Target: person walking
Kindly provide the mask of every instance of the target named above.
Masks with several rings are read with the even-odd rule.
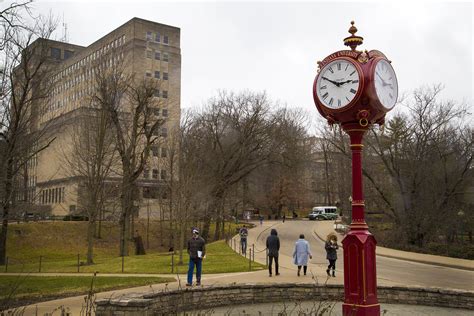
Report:
[[[188,273],[187,278],[187,282],[186,286],[192,286],[192,282],[194,270],[195,265],[196,267],[196,285],[200,287],[201,283],[202,261],[205,256],[205,240],[199,236],[199,230],[196,228],[192,228],[192,238],[188,240],[187,245],[187,250],[190,257],[189,262]]]
[[[241,253],[245,255],[246,255],[247,243],[248,230],[246,226],[245,225],[239,230],[241,249]]]
[[[278,256],[279,256],[280,243],[277,231],[276,229],[272,229],[271,232],[270,236],[267,237],[266,244],[267,249],[268,253],[269,263],[268,269],[269,267],[269,276],[272,277],[272,262],[275,261],[275,274],[276,276],[280,275],[279,272]]]
[[[331,276],[330,271],[332,268],[332,276],[335,277],[335,265],[337,258],[337,252],[338,246],[337,241],[337,237],[335,233],[330,233],[327,237],[325,244],[325,247],[327,255],[326,257],[329,262],[329,263],[328,267],[326,271],[328,276]]]
[[[299,238],[296,242],[295,244],[295,248],[293,254],[293,261],[295,265],[297,265],[298,270],[297,271],[297,276],[300,276],[301,268],[303,265],[303,272],[305,276],[307,274],[307,270],[308,256],[311,260],[312,259],[312,255],[310,249],[309,243],[305,239],[305,238],[304,234],[300,234]]]

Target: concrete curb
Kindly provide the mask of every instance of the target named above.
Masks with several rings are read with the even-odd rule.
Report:
[[[445,267],[458,269],[470,271],[474,271],[474,268],[468,267],[461,265],[432,261],[414,258],[409,258],[393,255],[381,253],[376,253],[376,255],[379,256],[384,257],[401,260],[415,262],[425,264],[440,266]],[[313,231],[314,235],[318,237],[322,242],[325,242],[325,239],[320,236],[316,231]],[[338,245],[342,248],[342,243]]]
[[[238,285],[206,287],[136,295],[132,295],[111,299],[101,299],[96,301],[97,306],[96,315],[101,316],[119,315],[130,316],[163,314],[175,314],[196,309],[200,310],[224,306],[272,302],[304,301],[309,300],[318,302],[331,301],[342,301],[344,294],[344,285],[296,284],[292,283],[270,284],[248,283]],[[458,308],[474,310],[474,291],[447,290],[435,288],[428,288],[393,286],[378,286],[378,302],[383,303],[391,303],[409,305],[417,305]]]

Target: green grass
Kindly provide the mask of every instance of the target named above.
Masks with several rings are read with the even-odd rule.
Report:
[[[17,224],[15,223],[10,223],[8,228],[7,245],[7,256],[13,261],[23,261],[38,262],[41,255],[45,260],[77,260],[77,254],[81,255],[83,261],[87,250],[87,222],[68,222],[59,221],[55,222],[34,222]],[[117,223],[109,222],[102,223],[102,238],[94,240],[94,253],[98,258],[103,257],[110,258],[118,255],[119,249],[119,227]],[[151,221],[148,236],[149,243],[147,253],[162,253],[168,250],[169,241],[168,238],[171,234],[168,227],[168,222],[164,222],[162,226],[158,221]],[[145,246],[147,246],[146,238],[147,234],[147,224],[144,220],[135,222],[135,228],[143,239]],[[236,233],[235,229],[240,226],[233,223],[226,223],[225,228],[232,236]],[[210,232],[210,236],[214,236],[215,225],[211,223]],[[134,250],[133,243],[129,243],[129,249],[132,254]],[[163,232],[160,230],[163,225]]]
[[[31,276],[25,275],[23,276],[0,276],[0,305],[7,304],[7,297],[11,296],[9,300],[9,305],[15,302],[28,302],[57,297],[61,297],[84,294],[90,290],[92,278],[91,276]],[[145,277],[117,277],[97,276],[94,281],[93,291],[96,292],[131,287],[148,285],[160,283],[174,282],[175,278]]]
[[[203,273],[222,273],[248,271],[249,267],[248,259],[237,254],[223,241],[218,241],[207,245],[207,255],[203,263]],[[124,273],[157,273],[161,274],[172,273],[172,256],[168,253],[153,253],[141,256],[134,256],[124,257]],[[43,257],[41,263],[41,272],[54,272],[56,273],[77,272],[77,256],[73,256],[69,257],[64,254],[58,253],[58,257],[51,254],[47,257]],[[94,265],[84,265],[79,267],[79,272],[122,273],[122,258],[103,255],[96,257]],[[26,273],[35,272],[39,272],[39,257],[34,261],[30,258],[22,260],[9,260],[8,268],[8,272],[21,272]],[[175,269],[173,273],[183,273],[187,272],[188,254],[183,253],[183,265],[178,265],[178,255],[174,256]],[[251,270],[259,270],[265,268],[262,264],[252,263]],[[83,256],[80,260],[86,260]]]

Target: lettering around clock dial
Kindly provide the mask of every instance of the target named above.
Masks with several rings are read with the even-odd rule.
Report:
[[[355,65],[350,61],[346,59],[338,59],[331,62],[322,68],[316,83],[316,91],[318,100],[326,107],[332,109],[338,109],[343,108],[353,101],[357,94],[360,84],[359,72]]]

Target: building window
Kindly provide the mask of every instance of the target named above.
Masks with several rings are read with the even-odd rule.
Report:
[[[155,58],[156,60],[160,60],[160,52],[155,52]]]
[[[64,59],[67,59],[73,56],[74,54],[74,52],[69,50],[65,50],[64,53]]]
[[[164,72],[163,75],[163,80],[168,80],[168,73]]]
[[[163,39],[163,43],[165,44],[169,44],[169,41],[168,36],[164,36]]]
[[[155,41],[159,43],[160,41],[160,33],[157,33],[155,37]]]
[[[53,48],[52,46],[51,51],[51,57],[55,59],[61,59],[61,50],[58,48]]]
[[[168,98],[168,91],[163,91],[162,96],[164,98]]]
[[[160,114],[160,109],[158,108],[154,108],[154,114],[155,116],[159,116]]]
[[[167,156],[167,148],[161,148],[161,156],[162,158],[166,158]]]
[[[152,178],[154,179],[158,179],[158,169],[153,169],[152,174]]]
[[[151,149],[152,153],[154,157],[158,157],[159,150],[158,146],[152,146]]]
[[[167,137],[167,128],[162,128],[161,131],[161,136],[163,137]]]
[[[153,55],[153,52],[151,50],[147,50],[146,53],[146,57],[151,59]]]
[[[154,77],[157,79],[160,79],[160,71],[155,71],[154,73]]]
[[[152,73],[147,71],[146,73],[146,77],[151,77],[152,75],[150,74]]]
[[[163,53],[163,61],[168,62],[169,61],[169,57],[168,53]]]
[[[152,39],[152,32],[147,31],[146,35],[146,39],[147,41],[151,41]]]
[[[143,172],[143,177],[146,179],[148,179],[150,174],[149,171],[149,169],[145,168]]]
[[[155,97],[159,98],[160,96],[160,91],[158,90],[157,89],[154,93],[154,97]]]
[[[167,174],[166,170],[162,169],[161,172],[161,180],[166,180],[167,178]]]
[[[163,117],[167,117],[168,115],[168,109],[163,109],[162,111],[162,115]]]

